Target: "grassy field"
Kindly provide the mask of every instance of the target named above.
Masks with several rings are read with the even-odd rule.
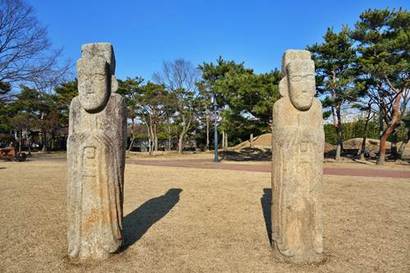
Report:
[[[69,264],[66,257],[66,217],[65,212],[66,182],[66,164],[64,160],[55,160],[51,158],[24,163],[0,162],[0,272],[201,272],[386,272],[403,273],[410,272],[410,181],[403,179],[325,176],[323,197],[325,236],[325,250],[329,260],[321,266],[296,266],[274,262],[271,254],[266,225],[270,192],[270,175],[266,173],[142,166],[128,164],[126,170],[124,231],[128,247],[122,252],[99,264],[81,266]]]

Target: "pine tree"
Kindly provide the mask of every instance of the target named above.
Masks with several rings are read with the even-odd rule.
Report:
[[[410,12],[401,9],[397,10],[390,10],[386,9],[378,10],[371,10],[369,9],[361,14],[359,20],[356,24],[352,36],[358,45],[357,49],[359,57],[358,62],[358,71],[360,72],[357,77],[364,82],[367,87],[367,95],[371,97],[377,102],[380,113],[386,128],[381,132],[378,164],[383,164],[385,160],[386,141],[390,135],[392,135],[400,124],[401,118],[406,110],[406,105],[408,101],[410,82]]]
[[[342,109],[344,105],[355,100],[358,94],[354,84],[356,54],[353,46],[353,42],[349,35],[350,31],[345,25],[339,33],[335,32],[333,29],[329,28],[324,36],[324,41],[320,44],[316,44],[306,47],[310,51],[315,62],[316,70],[317,89],[318,93],[321,97],[324,108],[330,110],[324,115],[332,115],[333,119],[333,124],[336,130],[337,135],[336,160],[340,160],[343,142],[343,125]]]

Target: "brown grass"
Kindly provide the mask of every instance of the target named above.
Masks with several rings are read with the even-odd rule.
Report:
[[[127,158],[157,160],[176,160],[197,159],[208,159],[213,158],[213,151],[205,152],[185,152],[182,154],[180,154],[176,151],[156,151],[158,152],[153,152],[152,156],[151,154],[150,156],[148,152],[127,152]]]
[[[81,266],[69,264],[66,259],[66,221],[65,217],[66,173],[66,162],[48,160],[19,163],[10,162],[0,163],[0,272],[202,272],[386,272],[405,273],[410,271],[410,181],[403,179],[386,179],[326,176],[323,196],[325,232],[325,250],[329,258],[328,262],[319,266],[296,266],[278,263],[272,259],[266,228],[262,203],[266,204],[270,186],[270,175],[266,173],[241,172],[235,171],[152,167],[127,164],[125,194],[125,231],[127,238],[128,248],[108,260],[95,265]]]

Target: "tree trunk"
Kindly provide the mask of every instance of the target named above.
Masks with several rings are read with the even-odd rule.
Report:
[[[197,138],[197,130],[195,129],[194,128],[192,142],[195,153],[198,149]]]
[[[371,109],[369,109],[368,113],[366,118],[364,131],[364,135],[360,151],[360,160],[365,160],[365,153],[366,145],[368,130],[368,124],[370,119],[371,113]]]
[[[398,158],[397,142],[398,137],[397,135],[397,131],[394,130],[391,136],[392,141],[391,142],[390,157],[395,160],[399,159]]]
[[[250,148],[253,148],[253,134],[254,133],[250,134],[250,141],[249,139],[250,143]]]
[[[153,126],[153,133],[154,147],[154,151],[157,152],[158,150],[158,142],[157,127],[155,123]]]
[[[22,144],[23,130],[20,131],[19,142],[19,150],[18,148],[19,155],[21,153],[22,149]]]
[[[150,157],[152,154],[152,130],[150,122],[146,122],[147,129],[148,145],[148,150]]]
[[[183,115],[183,126],[181,134],[179,136],[178,147],[178,151],[181,155],[183,151],[183,146],[184,138],[188,131],[190,127],[191,122],[193,117],[189,117],[189,121],[187,122],[186,123],[186,119]]]
[[[206,151],[209,151],[210,145],[210,136],[209,138],[210,130],[210,123],[209,114],[207,111],[206,118]]]
[[[168,151],[171,151],[172,146],[171,141],[172,143],[172,137],[171,133],[172,129],[171,131],[171,126],[170,121],[168,116],[167,119],[167,123],[168,139],[168,145],[167,143],[168,149],[167,147]]]
[[[42,133],[42,152],[46,152],[47,150],[47,134],[45,130],[43,130]]]
[[[385,161],[385,156],[386,142],[387,138],[390,133],[388,133],[388,130],[392,127],[388,127],[385,132],[386,133],[383,133],[380,139],[379,150],[379,157],[377,161],[377,165],[383,165]]]
[[[153,152],[153,144],[152,135],[150,131],[148,139],[148,151],[150,156],[152,156]]]
[[[51,137],[50,141],[51,143],[50,145],[51,151],[54,151],[55,149],[55,134],[52,130]]]
[[[33,155],[31,153],[31,148],[32,142],[31,141],[31,137],[28,137],[27,144],[28,142],[28,156],[29,156]]]
[[[153,126],[154,126],[153,122],[152,117],[153,116],[149,115],[149,121],[148,125],[149,131],[149,155],[151,156],[153,155],[154,141],[155,135]]]
[[[131,151],[132,148],[135,140],[134,136],[132,135],[131,141],[129,147],[128,146],[128,151]]]
[[[135,119],[133,116],[131,119],[131,139],[129,147],[128,146],[128,151],[131,151],[132,148],[135,140]]]
[[[183,138],[184,140],[185,133],[181,133],[179,137],[178,144],[178,151],[181,155],[183,151]]]
[[[222,146],[222,150],[225,151],[225,131],[222,131],[222,140],[221,144]]]
[[[131,128],[133,134],[135,131],[135,119],[133,116],[131,119]]]
[[[152,131],[149,138],[149,155],[152,156],[153,154],[153,145],[154,147],[153,142],[154,142],[153,140]]]
[[[341,111],[340,106],[337,106],[336,109],[336,125],[337,139],[336,154],[335,158],[337,161],[341,159],[341,153],[343,149],[343,130],[341,118]]]
[[[380,140],[379,153],[379,157],[377,161],[377,165],[383,165],[385,161],[386,146],[386,142],[388,138],[400,124],[400,101],[403,93],[399,93],[394,100],[392,110],[392,117],[391,122],[381,136]]]
[[[149,154],[151,157],[153,154],[153,142],[151,138],[150,138],[148,142]]]

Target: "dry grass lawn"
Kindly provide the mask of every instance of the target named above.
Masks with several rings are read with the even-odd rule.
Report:
[[[297,266],[275,262],[271,256],[263,209],[269,202],[270,175],[266,173],[241,172],[235,171],[153,167],[128,164],[126,170],[125,203],[125,233],[128,246],[124,251],[101,263],[87,266],[70,265],[66,258],[66,221],[65,217],[66,175],[66,161],[46,160],[20,163],[0,162],[0,272],[156,272],[343,272],[386,272],[403,273],[410,272],[410,181],[403,179],[392,179],[326,176],[323,194],[325,233],[325,249],[329,260],[321,266],[308,265]]]

